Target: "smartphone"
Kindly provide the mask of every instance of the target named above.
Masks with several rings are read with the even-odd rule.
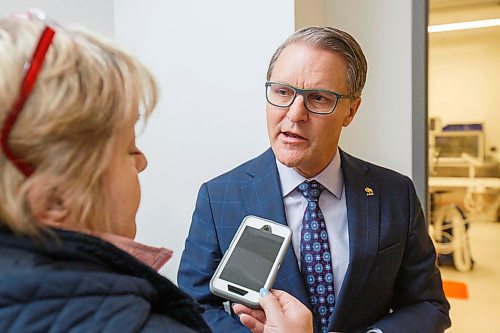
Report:
[[[255,216],[249,215],[244,218],[227,251],[224,255],[217,269],[210,282],[210,289],[212,293],[223,298],[246,305],[253,308],[259,308],[259,292],[261,288],[271,289],[282,261],[290,243],[292,232],[288,226]]]

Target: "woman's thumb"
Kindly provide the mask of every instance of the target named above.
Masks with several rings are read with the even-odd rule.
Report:
[[[261,297],[259,301],[261,306],[265,313],[267,318],[268,318],[281,314],[281,306],[278,301],[276,297],[266,289],[261,287],[260,292]]]

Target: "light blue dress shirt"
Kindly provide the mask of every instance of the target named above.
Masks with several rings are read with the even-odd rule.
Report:
[[[345,198],[344,180],[341,168],[341,161],[338,149],[335,157],[325,169],[316,176],[310,179],[305,178],[292,168],[287,167],[277,160],[276,160],[281,186],[287,222],[293,233],[292,238],[292,245],[300,269],[300,239],[303,215],[306,207],[307,201],[296,189],[299,184],[306,180],[310,180],[314,179],[324,185],[327,190],[323,191],[320,197],[319,204],[321,210],[325,218],[326,227],[328,234],[331,254],[334,279],[334,287],[335,295],[338,295],[344,279],[348,265],[349,259],[349,243],[347,213],[347,208]]]

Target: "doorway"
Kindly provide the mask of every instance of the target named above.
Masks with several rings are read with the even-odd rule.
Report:
[[[429,15],[428,99],[429,127],[429,185],[431,212],[431,234],[435,242],[446,293],[451,305],[452,327],[446,332],[495,332],[500,326],[500,302],[500,265],[498,261],[500,252],[500,99],[500,2],[488,0],[431,0]]]

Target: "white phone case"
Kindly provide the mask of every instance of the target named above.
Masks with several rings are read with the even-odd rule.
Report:
[[[255,216],[250,215],[245,217],[241,224],[210,282],[210,289],[212,293],[223,298],[255,308],[259,308],[259,292],[261,288],[271,289],[282,261],[291,241],[292,232],[288,226]]]

